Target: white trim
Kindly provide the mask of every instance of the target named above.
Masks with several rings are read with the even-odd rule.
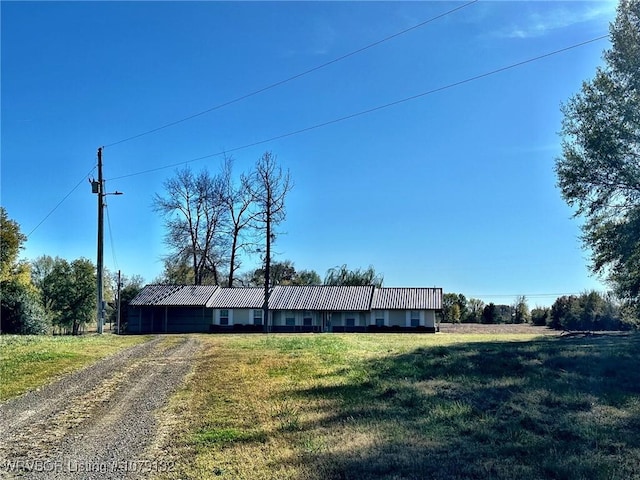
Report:
[[[264,327],[264,317],[263,313],[264,313],[262,309],[258,309],[255,308],[251,309],[251,313],[250,324],[253,325],[263,325]],[[255,322],[256,314],[255,312],[260,312],[260,318],[261,322],[260,324],[256,324]]]

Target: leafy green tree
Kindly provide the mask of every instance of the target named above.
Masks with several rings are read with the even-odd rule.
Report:
[[[482,312],[482,324],[493,324],[498,323],[500,314],[498,309],[494,303],[490,303],[485,306]]]
[[[292,285],[321,285],[322,281],[319,275],[316,271],[312,270],[302,270],[297,272],[295,276],[292,280]]]
[[[310,270],[305,270],[297,271],[294,264],[290,259],[278,262],[272,262],[271,267],[271,285],[321,285],[322,281],[316,271]],[[253,271],[249,279],[242,282],[248,286],[264,286],[265,272],[262,267]]]
[[[574,295],[569,296],[564,296],[557,298],[551,308],[550,321],[548,326],[554,329],[571,329],[578,325],[578,298]]]
[[[578,296],[564,296],[557,299],[551,309],[549,326],[553,328],[571,331],[614,330],[621,330],[628,329],[630,325],[624,322],[619,308],[614,298],[610,295],[604,295],[593,291],[584,293]]]
[[[523,295],[517,297],[512,307],[513,315],[513,323],[520,324],[524,323],[528,323],[531,319],[531,315],[528,306],[526,297]]]
[[[510,324],[514,322],[513,310],[511,305],[500,304],[496,306],[497,316],[494,323],[506,324]]]
[[[40,334],[47,334],[49,327],[46,315],[40,304],[36,289],[24,284],[20,282],[8,280],[0,283],[0,317],[2,320],[2,333],[35,335]]]
[[[272,286],[277,285],[290,285],[297,274],[293,262],[290,260],[285,260],[281,261],[272,262],[270,266],[270,283]],[[251,286],[264,286],[265,282],[265,268],[260,268],[255,270],[254,271],[251,280]]]
[[[531,310],[531,323],[535,326],[545,326],[549,322],[550,314],[550,308],[541,308],[537,307]]]
[[[27,237],[21,233],[19,224],[9,218],[5,209],[0,206],[0,331],[5,333],[24,334],[37,334],[46,333],[48,325],[45,313],[41,310],[36,288],[31,283],[30,264],[19,260],[19,254]]]
[[[374,267],[370,266],[366,269],[359,269],[350,270],[345,263],[341,266],[337,266],[328,270],[325,277],[324,282],[325,285],[340,285],[355,286],[374,285],[381,288],[383,281],[383,276],[376,273]]]
[[[43,286],[43,297],[49,300],[51,307],[53,324],[66,330],[75,335],[79,334],[81,326],[95,320],[96,276],[95,266],[88,259],[79,259],[69,262],[63,259],[56,258],[52,269],[45,279]]]
[[[48,297],[45,285],[48,276],[52,271],[55,264],[61,260],[59,257],[54,258],[48,255],[43,255],[32,261],[30,265],[31,269],[31,282],[38,292],[39,302],[47,318],[50,323],[54,315],[52,308],[53,307],[52,300]]]
[[[464,313],[462,312],[466,311],[466,300],[465,295],[453,293],[445,293],[442,300],[443,306],[443,321],[451,323],[459,323],[463,317]]]
[[[467,323],[480,323],[482,320],[482,315],[485,305],[483,301],[479,299],[474,298],[470,298],[467,302],[466,308],[467,314],[463,317],[463,321]]]
[[[612,47],[604,53],[605,67],[597,69],[594,78],[583,83],[581,91],[561,107],[564,117],[562,128],[562,155],[556,162],[558,185],[566,202],[575,209],[575,215],[584,217],[582,241],[591,250],[591,270],[605,277],[611,284],[620,298],[635,306],[640,306],[640,192],[640,0],[621,0],[618,6],[617,16],[610,28]]]
[[[19,266],[18,257],[23,245],[27,238],[21,231],[18,223],[8,217],[5,207],[0,207],[0,281],[10,280],[17,274],[17,270]]]
[[[450,321],[453,323],[460,323],[461,315],[460,308],[459,304],[455,303],[450,307],[449,313],[450,317]]]

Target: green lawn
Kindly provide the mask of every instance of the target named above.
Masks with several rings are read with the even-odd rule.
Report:
[[[92,334],[79,336],[34,336],[0,335],[0,401],[13,397],[47,383],[61,375],[81,368],[124,348],[147,341],[149,337],[137,336],[120,336],[109,334],[97,335]]]
[[[165,413],[181,419],[178,435],[171,437],[169,451],[178,466],[169,478],[264,479],[541,479],[640,479],[640,335],[605,335],[569,338],[522,335],[317,334],[313,335],[236,335],[200,336],[207,346],[201,353],[194,373]]]

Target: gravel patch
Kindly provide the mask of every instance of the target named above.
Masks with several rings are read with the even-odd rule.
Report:
[[[49,479],[106,479],[145,478],[154,474],[173,470],[173,464],[167,459],[152,457],[149,452],[158,428],[154,413],[165,404],[190,371],[199,346],[197,339],[189,336],[155,338],[149,342],[125,350],[37,390],[0,404],[0,427],[2,434],[0,445],[0,478]]]

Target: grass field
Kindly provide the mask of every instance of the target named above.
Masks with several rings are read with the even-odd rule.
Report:
[[[206,347],[197,361],[196,370],[163,415],[180,419],[179,434],[172,437],[165,451],[176,460],[177,469],[169,478],[214,479],[541,479],[640,479],[640,336],[628,334],[562,338],[530,335],[442,334],[437,335],[391,334],[318,334],[314,335],[241,335],[200,336]]]
[[[47,383],[61,375],[78,369],[116,352],[121,349],[146,341],[148,337],[119,336],[108,334],[99,335],[92,334],[79,336],[28,336],[6,335],[0,336],[0,401],[13,397]]]

